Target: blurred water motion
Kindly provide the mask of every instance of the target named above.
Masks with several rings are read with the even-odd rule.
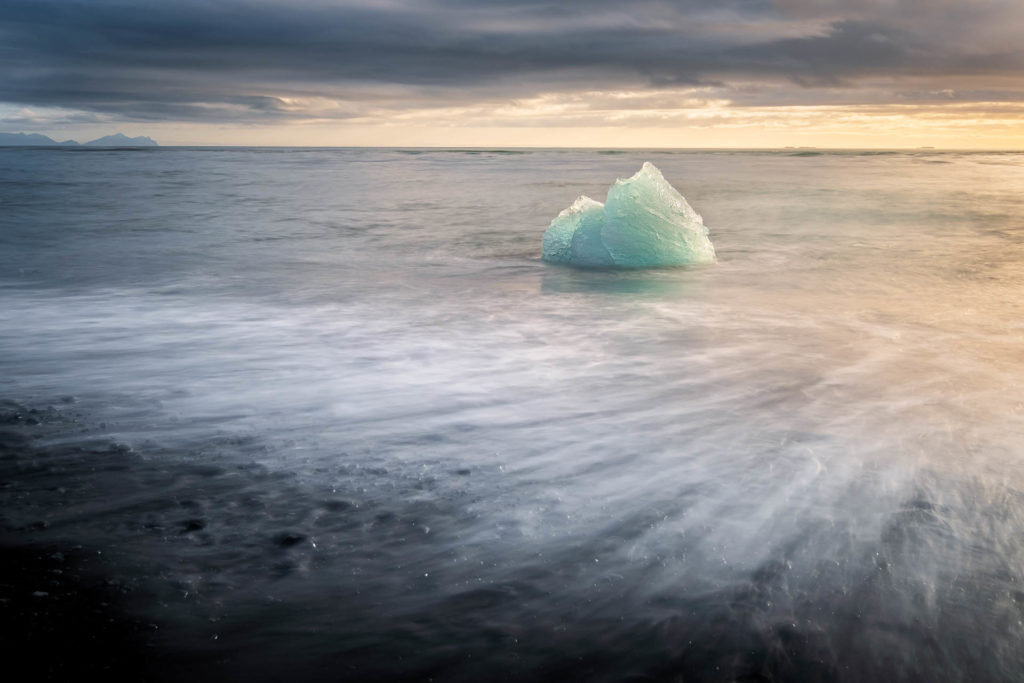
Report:
[[[540,262],[540,234],[561,206],[633,172],[648,155],[540,150],[521,155],[397,150],[161,149],[151,153],[0,149],[0,372],[6,428],[0,507],[7,536],[102,550],[107,572],[137,587],[131,611],[160,626],[155,652],[170,676],[366,680],[582,679],[789,680],[1018,680],[1024,672],[1024,495],[1021,288],[1024,278],[1024,155],[922,152],[890,155],[683,152],[657,155],[658,167],[704,217],[720,260],[713,266],[632,272],[578,271]]]

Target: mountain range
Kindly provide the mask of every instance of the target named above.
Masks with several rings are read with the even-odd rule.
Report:
[[[42,134],[8,133],[0,132],[0,146],[85,146],[108,147],[154,147],[159,145],[156,141],[146,136],[129,137],[119,133],[102,137],[85,143],[79,143],[74,140],[67,140],[59,142]]]

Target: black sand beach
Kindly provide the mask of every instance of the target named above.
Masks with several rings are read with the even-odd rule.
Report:
[[[161,681],[150,650],[157,625],[132,618],[126,611],[127,598],[133,590],[132,581],[113,578],[104,564],[101,550],[83,547],[72,539],[60,539],[60,533],[50,530],[51,511],[45,503],[39,510],[39,518],[26,524],[12,524],[6,514],[0,520],[0,645],[7,670],[20,671],[23,680],[68,681],[97,676],[101,680]],[[50,492],[26,486],[23,475],[44,468],[58,468],[71,449],[80,453],[82,447],[40,447],[35,443],[56,416],[56,411],[37,411],[6,402],[0,407],[0,500],[31,497],[47,498]]]

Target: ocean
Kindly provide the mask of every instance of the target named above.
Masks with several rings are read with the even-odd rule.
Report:
[[[100,644],[144,680],[1016,681],[1024,677],[1024,219],[1024,153],[913,151],[698,151],[186,148],[129,149],[0,149],[0,542],[31,567],[0,585],[0,614],[12,634],[30,614],[32,628],[10,641],[60,659],[100,609],[123,628]],[[709,266],[633,271],[573,269],[540,261],[541,237],[550,220],[582,193],[601,201],[613,180],[633,173],[651,161],[704,218],[719,259]]]

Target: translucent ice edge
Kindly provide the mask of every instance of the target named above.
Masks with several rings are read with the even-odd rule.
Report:
[[[609,190],[604,205],[583,195],[553,220],[544,234],[542,257],[545,261],[583,267],[642,268],[710,263],[715,261],[715,251],[700,215],[695,212],[682,195],[671,186],[653,164],[646,162],[635,175],[627,179],[618,179]]]

